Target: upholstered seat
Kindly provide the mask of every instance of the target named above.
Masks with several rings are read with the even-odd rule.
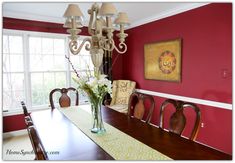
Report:
[[[136,83],[136,82],[128,80],[115,80],[113,81],[112,96],[111,102],[108,106],[106,102],[106,106],[119,112],[123,113],[127,113],[128,111],[128,105],[130,97],[131,94],[135,91]]]

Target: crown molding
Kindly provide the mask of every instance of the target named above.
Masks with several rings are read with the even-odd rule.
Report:
[[[150,17],[143,19],[142,20],[131,23],[131,25],[126,29],[129,29],[139,26],[155,21],[168,17],[181,13],[197,8],[210,4],[211,3],[190,3],[186,5],[184,5],[184,6],[173,9],[163,12],[160,14],[154,15]]]
[[[47,22],[54,23],[59,23],[63,24],[64,22],[63,18],[54,17],[41,15],[31,14],[29,14],[21,12],[17,12],[8,10],[8,11],[3,12],[3,17],[15,18],[19,19],[23,19],[37,21]]]
[[[3,13],[3,17],[7,17],[11,18],[22,19],[35,21],[39,21],[46,22],[55,23],[64,24],[64,19],[63,17],[59,18],[60,17],[45,16],[34,14],[29,14],[20,12],[10,11],[8,10]],[[84,20],[84,26],[88,26],[88,21]]]
[[[168,17],[184,12],[200,7],[210,4],[211,3],[189,3],[185,5],[177,8],[171,9],[160,14],[154,15],[150,17],[133,22],[127,29],[129,29],[142,25],[155,21]],[[40,15],[24,13],[22,12],[17,12],[8,10],[8,11],[3,12],[3,17],[8,17],[13,18],[24,19],[28,20],[41,21],[55,23],[59,23],[63,24],[64,23],[64,19],[63,18]],[[87,26],[88,22],[86,20],[84,23],[84,26]]]

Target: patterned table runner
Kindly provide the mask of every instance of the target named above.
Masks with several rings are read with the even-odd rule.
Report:
[[[163,154],[148,146],[128,135],[119,130],[112,126],[104,122],[104,126],[106,130],[106,133],[101,135],[92,133],[91,132],[90,130],[92,126],[92,115],[82,109],[82,107],[78,106],[72,106],[74,107],[64,108],[59,108],[60,111],[70,120],[82,131],[91,139],[98,145],[103,149],[116,160],[172,160],[172,159]]]

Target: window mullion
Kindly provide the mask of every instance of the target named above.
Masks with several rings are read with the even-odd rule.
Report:
[[[66,65],[66,83],[68,87],[71,87],[72,83],[71,82],[71,76],[70,65],[68,61],[67,60],[66,58],[65,60],[67,64]],[[65,55],[69,57],[70,57],[69,48],[69,40],[67,36],[65,39],[65,50],[64,48],[65,52]]]
[[[24,70],[25,86],[26,104],[27,102],[28,107],[32,108],[31,93],[31,83],[30,76],[31,78],[30,67],[30,63],[29,46],[29,35],[25,33],[23,35],[23,50]]]

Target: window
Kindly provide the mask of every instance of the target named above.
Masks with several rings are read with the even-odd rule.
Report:
[[[44,108],[49,106],[49,92],[55,88],[69,87],[71,86],[76,88],[77,84],[72,81],[71,77],[74,73],[65,56],[65,55],[70,56],[72,62],[79,74],[83,73],[88,69],[93,70],[93,65],[89,53],[83,48],[80,54],[75,56],[69,53],[68,46],[68,40],[66,35],[58,34],[50,34],[9,30],[4,30],[3,35],[3,110],[7,111],[21,109],[20,101],[24,100],[29,108]],[[79,101],[81,105],[88,102],[87,97],[82,94],[79,94],[80,98]],[[57,93],[57,102],[59,97]]]
[[[18,104],[20,100],[25,100],[25,88],[24,90],[25,82],[24,73],[23,46],[23,36],[21,35],[3,35],[3,87],[3,96],[4,110],[7,110],[12,108],[16,108],[19,104]]]
[[[30,70],[31,92],[31,98],[32,106],[37,106],[44,105],[48,103],[48,96],[51,90],[55,88],[61,88],[66,86],[66,71],[65,48],[65,39],[51,38],[41,37],[29,36],[29,64]]]

